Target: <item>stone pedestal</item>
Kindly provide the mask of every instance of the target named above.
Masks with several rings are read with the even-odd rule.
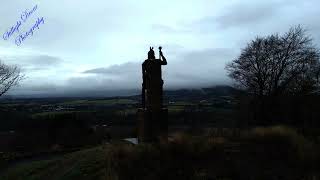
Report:
[[[168,130],[168,109],[166,108],[162,108],[161,111],[156,112],[152,112],[151,110],[140,108],[137,113],[138,121],[138,139],[139,143],[142,142],[167,142]]]

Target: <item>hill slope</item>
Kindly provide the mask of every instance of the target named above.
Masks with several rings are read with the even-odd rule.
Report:
[[[105,168],[105,158],[106,153],[104,153],[103,146],[98,147],[84,150],[73,153],[67,154],[60,157],[55,157],[51,159],[47,160],[34,161],[28,162],[23,162],[15,165],[6,169],[4,173],[0,174],[0,179],[3,180],[27,180],[31,179],[48,180],[81,179],[106,179]]]
[[[287,177],[284,179],[306,179],[307,176],[318,174],[320,157],[319,150],[319,144],[311,141],[300,134],[298,134],[296,130],[286,127],[277,126],[268,128],[256,128],[251,131],[244,134],[243,131],[241,138],[226,138],[208,134],[207,136],[190,136],[187,134],[176,134],[171,136],[168,144],[140,144],[135,146],[130,144],[117,142],[96,147],[76,152],[48,160],[28,162],[17,164],[7,169],[0,178],[2,180],[44,180],[102,179],[115,180],[132,179],[147,180],[152,179],[156,180],[169,179],[215,179],[218,177],[225,179],[279,179],[277,177]]]

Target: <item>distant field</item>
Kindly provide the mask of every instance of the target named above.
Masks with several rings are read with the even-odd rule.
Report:
[[[171,105],[173,106],[168,106],[168,109],[169,113],[173,113],[180,112],[184,111],[184,106],[177,106]]]
[[[69,101],[61,103],[59,104],[64,105],[108,105],[125,104],[135,104],[139,102],[129,99],[122,99],[118,98],[120,99],[115,99],[99,100],[77,100]]]
[[[68,114],[74,114],[72,113],[81,114],[93,112],[95,111],[61,111],[57,112],[53,111],[55,112],[48,112],[36,113],[31,116],[34,118],[49,117],[53,117],[60,116]]]

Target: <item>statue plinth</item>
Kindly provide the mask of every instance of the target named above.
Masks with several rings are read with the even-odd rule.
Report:
[[[153,110],[147,109],[139,108],[137,113],[138,117],[138,141],[141,142],[165,142],[167,141],[168,129],[168,109],[166,108],[162,108],[161,111],[155,112],[151,111]]]

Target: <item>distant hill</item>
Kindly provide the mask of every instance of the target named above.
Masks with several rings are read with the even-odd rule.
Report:
[[[182,96],[187,97],[201,97],[206,98],[214,96],[230,96],[238,94],[243,92],[230,86],[215,86],[213,87],[204,88],[198,89],[186,89],[171,91],[165,91],[165,96],[172,97],[170,98]]]
[[[204,88],[202,89],[205,94],[211,96],[229,96],[236,95],[244,93],[244,92],[238,89],[236,89],[230,86],[214,86],[216,87]]]
[[[24,99],[28,98],[32,99],[41,98],[87,98],[106,97],[124,96],[128,96],[137,94],[141,91],[140,90],[130,89],[126,90],[104,90],[84,91],[65,91],[57,92],[53,94],[32,94],[6,95],[1,96],[0,99]]]

